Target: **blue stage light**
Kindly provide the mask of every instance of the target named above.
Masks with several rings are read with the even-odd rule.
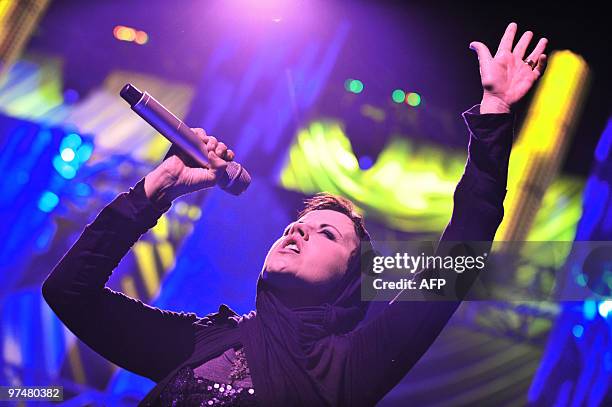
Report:
[[[359,166],[362,170],[366,170],[372,167],[373,163],[373,161],[371,157],[366,155],[363,156],[358,159]]]
[[[582,336],[584,331],[584,327],[582,325],[578,324],[573,326],[572,331],[573,335],[577,338],[583,337]]]
[[[91,187],[87,184],[80,182],[82,183],[78,183],[75,187],[75,193],[79,196],[88,196],[90,195],[92,191]]]
[[[588,320],[593,320],[595,316],[596,312],[596,305],[595,301],[591,300],[585,300],[583,304],[583,314],[585,319]]]
[[[74,133],[70,133],[63,138],[61,142],[59,151],[62,151],[67,148],[72,148],[70,149],[76,150],[82,144],[82,140],[80,136],[78,134]]]
[[[76,168],[73,163],[68,163],[62,159],[61,155],[56,155],[53,160],[53,165],[56,170],[63,178],[67,179],[71,179],[75,177],[76,173]]]
[[[79,98],[79,95],[77,91],[73,89],[66,89],[63,94],[65,104],[73,104],[77,102]]]
[[[77,160],[78,158],[79,163],[83,163],[88,160],[91,156],[93,151],[93,145],[89,143],[86,142],[80,146],[76,152]]]
[[[50,212],[56,207],[59,202],[59,197],[54,193],[50,191],[44,191],[39,200],[38,205],[39,209],[44,212]]]

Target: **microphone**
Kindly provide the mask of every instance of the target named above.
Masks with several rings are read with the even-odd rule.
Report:
[[[129,103],[131,109],[169,140],[176,145],[203,167],[209,163],[207,157],[200,149],[202,141],[190,128],[167,109],[147,92],[142,92],[133,85],[128,83],[120,90],[120,96]],[[231,160],[218,181],[218,185],[224,190],[234,195],[238,195],[245,191],[251,182],[251,176],[243,166]]]

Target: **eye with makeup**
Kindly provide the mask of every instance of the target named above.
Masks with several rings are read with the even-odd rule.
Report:
[[[324,229],[323,228],[322,233],[326,235],[327,238],[333,241],[337,240],[336,239],[335,235],[330,231],[326,229]]]

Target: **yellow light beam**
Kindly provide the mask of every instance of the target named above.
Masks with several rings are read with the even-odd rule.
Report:
[[[79,347],[79,343],[75,343],[70,346],[70,348],[68,352],[71,369],[75,382],[82,384],[86,384],[86,377],[85,372],[80,354]]]
[[[133,249],[145,287],[147,291],[147,298],[152,298],[154,294],[158,291],[160,282],[157,274],[154,253],[152,244],[145,241],[139,241],[134,245]]]
[[[565,154],[573,128],[578,118],[583,99],[587,91],[588,67],[583,58],[569,51],[557,51],[552,53],[546,72],[537,89],[511,155],[508,182],[508,194],[505,201],[505,217],[496,235],[496,241],[518,241],[526,239],[530,228],[543,196],[558,171]]]

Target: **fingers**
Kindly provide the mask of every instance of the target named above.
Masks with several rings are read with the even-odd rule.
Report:
[[[212,170],[221,170],[228,166],[228,161],[227,161],[220,157],[212,150],[211,149],[208,153],[208,159]]]
[[[477,54],[479,60],[481,64],[488,62],[492,57],[490,52],[487,46],[484,44],[480,42],[473,42],[471,43],[470,44],[470,49],[475,50]]]
[[[215,151],[216,148],[219,142],[218,141],[215,136],[207,136],[205,143],[206,147],[208,151]]]
[[[512,53],[516,56],[522,60],[524,57],[527,48],[530,42],[533,37],[533,32],[529,31],[526,31],[521,37],[519,41],[516,45]]]
[[[507,27],[501,40],[497,50],[496,55],[502,51],[506,51],[510,53],[512,50],[512,46],[517,29],[517,23],[511,22]]]
[[[204,141],[206,140],[204,140],[207,135],[204,129],[200,128],[191,128],[192,131],[199,137]]]
[[[203,129],[199,128],[191,128],[203,141],[206,149],[206,153],[210,152],[214,152],[216,156],[224,160],[228,161],[232,161],[235,157],[235,153],[231,150],[228,149],[224,142],[220,142],[213,136],[208,135]]]
[[[210,136],[206,133],[204,129],[200,128],[191,128],[191,129],[202,141],[206,146],[211,145],[217,146],[216,145],[217,141],[215,137]]]
[[[228,150],[226,145],[222,142],[219,142],[214,150],[216,155],[222,158],[223,158],[226,156],[227,150]]]
[[[210,151],[214,151],[217,156],[227,161],[232,161],[235,155],[233,151],[228,149],[224,142],[217,142],[216,147],[212,150]]]
[[[537,74],[538,78],[543,74],[547,64],[547,56],[546,54],[542,54],[539,58],[536,66],[533,71]]]
[[[526,59],[531,60],[535,62],[537,61],[539,62],[540,57],[543,53],[546,47],[548,40],[545,38],[541,38],[534,49],[529,55]]]

